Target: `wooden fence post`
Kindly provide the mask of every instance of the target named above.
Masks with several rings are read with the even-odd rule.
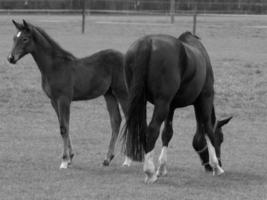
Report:
[[[197,5],[195,1],[194,11],[193,18],[193,33],[195,36],[196,32],[197,18]]]
[[[85,31],[85,16],[86,12],[85,14],[86,6],[86,0],[83,0],[82,5],[82,35]]]
[[[197,18],[197,12],[194,12],[193,19],[193,34],[195,35],[196,34],[196,30]]]
[[[174,23],[175,9],[175,0],[170,0],[170,9],[171,23],[173,24]]]

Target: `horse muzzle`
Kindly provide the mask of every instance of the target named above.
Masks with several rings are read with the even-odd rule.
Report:
[[[10,54],[7,59],[11,64],[16,64],[16,62],[15,57],[11,54]]]

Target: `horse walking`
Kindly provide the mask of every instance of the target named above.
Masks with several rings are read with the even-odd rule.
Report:
[[[121,116],[119,108],[119,103],[125,115],[126,112],[127,90],[123,73],[123,54],[114,50],[104,50],[87,57],[79,59],[60,47],[44,30],[39,27],[30,24],[23,20],[23,25],[12,20],[18,32],[14,37],[14,44],[10,55],[8,59],[10,63],[15,64],[21,58],[28,53],[32,55],[41,73],[43,90],[50,99],[59,121],[60,131],[63,141],[63,154],[60,168],[66,168],[70,165],[74,155],[69,134],[69,129],[70,107],[72,101],[85,100],[89,100],[104,95],[110,119],[112,134],[107,153],[103,165],[108,165],[114,156],[114,150],[120,127],[121,121]]]
[[[222,126],[229,122],[232,117],[219,121],[216,120],[214,105],[214,78],[212,68],[208,54],[199,39],[189,32],[184,32],[178,39],[167,35],[150,35],[140,38],[131,45],[126,54],[125,61],[125,67],[126,79],[129,90],[129,100],[126,123],[125,129],[123,133],[124,148],[125,154],[135,161],[144,161],[143,169],[146,175],[145,183],[152,183],[156,181],[158,177],[167,174],[167,147],[173,135],[173,131],[172,122],[175,109],[178,108],[193,105],[196,117],[197,127],[193,142],[193,146],[199,155],[203,165],[207,171],[212,171],[216,174],[220,175],[224,172],[221,166],[221,154],[220,147],[223,141]],[[162,134],[162,149],[159,159],[159,167],[156,172],[153,160],[153,150],[159,134],[160,126],[164,121],[164,128]],[[147,101],[151,102],[154,106],[152,118],[148,126],[146,122],[146,105]]]

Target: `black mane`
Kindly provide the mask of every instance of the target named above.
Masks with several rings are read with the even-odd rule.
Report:
[[[51,46],[52,47],[54,56],[62,58],[66,60],[75,60],[75,56],[69,52],[65,50],[53,39],[41,28],[36,26],[31,25],[33,29],[37,31],[38,33],[42,35]]]

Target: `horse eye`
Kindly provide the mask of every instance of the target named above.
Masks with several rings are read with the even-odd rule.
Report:
[[[30,40],[28,38],[24,38],[21,40],[25,43],[26,43]]]

